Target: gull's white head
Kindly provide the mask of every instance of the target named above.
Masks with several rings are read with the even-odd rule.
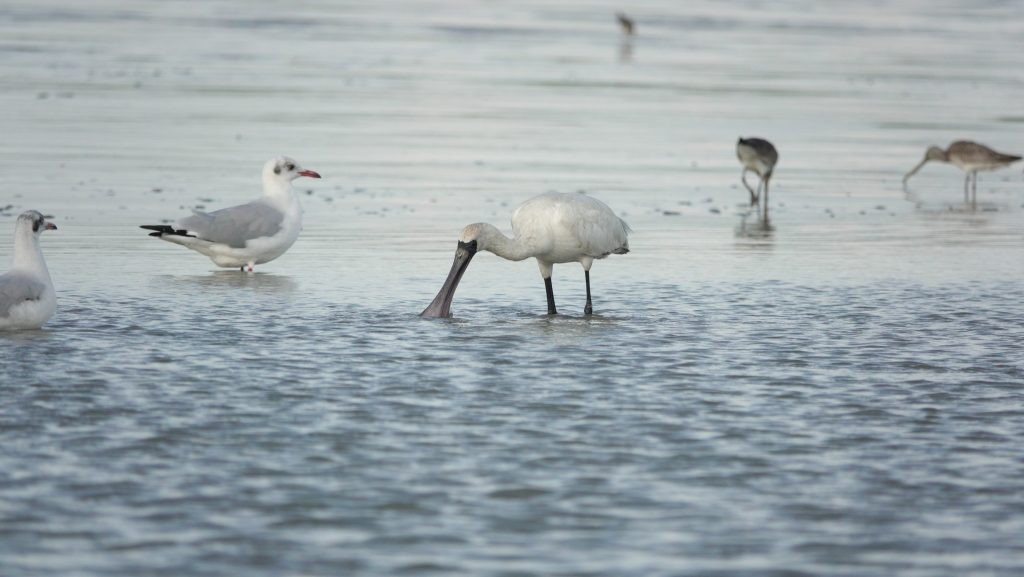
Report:
[[[263,177],[264,181],[274,181],[282,183],[287,183],[299,177],[321,178],[317,172],[311,170],[307,170],[302,167],[292,158],[285,156],[278,156],[267,161],[264,166],[263,171]]]
[[[55,230],[58,228],[53,223],[46,220],[43,214],[34,210],[29,210],[19,215],[16,225],[16,230],[20,231],[24,230],[29,231],[37,238],[44,230]]]

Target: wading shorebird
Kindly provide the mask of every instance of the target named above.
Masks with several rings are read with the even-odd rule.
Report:
[[[768,205],[768,186],[779,157],[778,153],[773,144],[766,140],[759,138],[745,138],[739,137],[736,147],[736,154],[743,168],[741,175],[741,181],[750,193],[750,206],[760,203],[760,192],[763,186],[765,202],[761,203],[765,221],[767,221]],[[750,186],[745,179],[747,171],[753,171],[759,178],[757,191]]]
[[[0,330],[33,329],[39,328],[52,317],[56,308],[55,291],[39,243],[40,236],[44,230],[56,230],[56,226],[46,220],[42,214],[31,209],[21,214],[16,221],[12,267],[10,271],[0,276]]]
[[[1021,156],[1000,153],[978,143],[970,141],[954,141],[945,151],[936,146],[929,146],[922,161],[903,177],[903,185],[929,161],[937,161],[954,164],[966,173],[964,185],[964,201],[969,202],[968,189],[970,184],[972,202],[976,202],[977,173],[982,170],[987,171],[995,170],[1009,165],[1021,159]]]
[[[616,17],[624,35],[629,36],[634,36],[636,28],[633,20],[623,12],[616,13]]]
[[[173,227],[168,225],[144,225],[140,228],[154,231],[150,235],[185,247],[205,255],[218,266],[228,268],[238,267],[252,273],[254,265],[269,262],[285,253],[297,239],[301,229],[302,211],[291,182],[298,177],[320,178],[319,173],[304,169],[290,157],[280,156],[266,162],[262,171],[263,196],[252,202],[219,210],[209,213],[193,210],[193,215],[179,219]]]
[[[474,255],[480,251],[487,251],[507,260],[520,261],[531,257],[536,258],[546,288],[548,315],[556,314],[551,277],[554,263],[580,262],[585,272],[587,298],[583,313],[592,315],[592,307],[589,272],[594,260],[603,258],[611,254],[626,254],[629,250],[627,236],[632,229],[604,203],[580,193],[546,193],[527,200],[514,211],[511,219],[513,238],[508,238],[492,225],[485,223],[470,224],[463,229],[460,235],[452,267],[441,289],[428,307],[420,315],[424,317],[449,317],[451,305],[457,286]]]

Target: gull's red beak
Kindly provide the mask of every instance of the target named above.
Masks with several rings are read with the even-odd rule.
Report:
[[[45,230],[57,230],[57,226],[51,222],[46,222],[45,225]]]
[[[320,179],[322,177],[317,172],[310,170],[303,170],[299,172],[298,171],[298,175],[308,177]]]

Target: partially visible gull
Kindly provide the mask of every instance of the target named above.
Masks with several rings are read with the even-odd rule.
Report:
[[[0,276],[0,330],[33,329],[39,328],[52,317],[56,308],[55,291],[39,245],[39,237],[44,230],[54,230],[58,227],[46,221],[42,214],[34,209],[21,214],[16,221],[13,251],[13,264],[10,271]]]

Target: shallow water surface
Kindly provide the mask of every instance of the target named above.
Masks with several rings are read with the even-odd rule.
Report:
[[[1014,3],[867,3],[640,2],[629,7],[641,34],[627,43],[618,36],[611,3],[538,2],[488,3],[85,2],[73,4],[32,0],[0,6],[1,164],[0,253],[9,254],[14,217],[28,207],[53,215],[61,230],[44,235],[43,246],[58,292],[59,314],[42,330],[0,336],[0,575],[51,575],[816,575],[870,576],[1017,575],[1024,573],[1024,392],[1024,194],[1020,166],[980,176],[977,207],[963,204],[960,171],[930,164],[903,189],[900,180],[929,146],[967,137],[1019,155],[1024,61],[1022,15]],[[606,202],[634,227],[630,254],[597,262],[592,270],[595,316],[583,317],[584,279],[578,265],[555,266],[554,285],[561,315],[548,318],[537,265],[480,254],[466,273],[448,320],[419,319],[447,272],[462,225],[487,220],[504,229],[516,204],[545,190],[584,191]],[[218,208],[256,196],[262,161],[285,152],[324,175],[323,181],[296,180],[307,213],[303,234],[288,254],[250,274],[216,269],[202,257],[146,236],[136,225],[176,218],[192,207]],[[767,228],[746,206],[733,146],[740,135],[769,137],[781,150]]]

